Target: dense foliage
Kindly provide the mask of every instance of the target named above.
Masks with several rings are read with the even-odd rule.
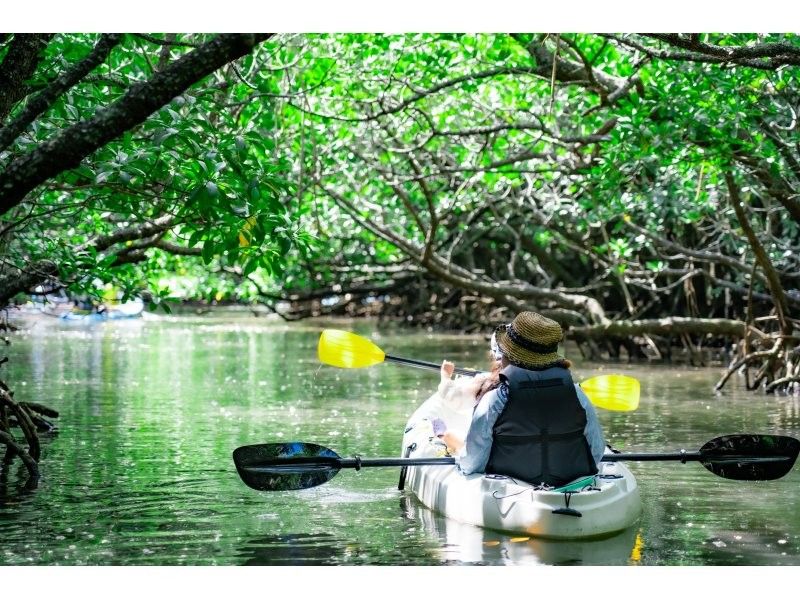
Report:
[[[798,39],[793,36],[661,36],[664,40],[635,36],[554,35],[419,35],[395,36],[347,35],[303,38],[293,76],[283,79],[275,109],[282,123],[277,139],[295,165],[294,176],[305,193],[297,208],[328,250],[310,264],[299,260],[287,282],[302,290],[326,285],[357,289],[358,281],[393,280],[416,271],[514,309],[524,303],[563,309],[562,317],[578,324],[679,313],[696,316],[742,317],[755,252],[742,230],[751,226],[783,285],[796,287],[798,224],[797,92],[790,83],[798,73]],[[766,271],[754,279],[755,299],[772,302]],[[740,195],[747,223],[740,222],[729,196]],[[780,300],[796,306],[798,297],[779,291]]]
[[[524,307],[544,311],[571,326],[571,334],[593,352],[619,350],[610,338],[625,343],[630,354],[662,355],[679,343],[692,352],[700,344],[747,336],[740,357],[767,351],[769,365],[758,380],[795,380],[800,230],[800,149],[798,138],[800,39],[792,34],[604,35],[564,34],[281,35],[247,40],[250,46],[223,54],[150,112],[87,145],[82,154],[56,153],[57,141],[82,140],[81,131],[113,120],[113,108],[144,86],[172,89],[184,59],[235,36],[100,36],[94,35],[8,36],[0,42],[0,81],[11,81],[0,95],[0,188],[9,189],[0,206],[3,261],[0,284],[4,301],[40,283],[90,291],[99,280],[162,297],[262,302],[289,318],[324,313],[385,313],[428,324],[480,329]],[[20,187],[22,167],[45,170]]]
[[[130,294],[149,289],[157,300],[174,294],[163,282],[164,273],[186,268],[175,256],[195,256],[198,262],[247,271],[280,267],[278,259],[295,239],[302,238],[280,199],[288,188],[285,165],[262,142],[262,123],[254,122],[230,106],[253,86],[272,79],[269,73],[261,75],[252,55],[226,66],[234,56],[220,51],[221,43],[237,36],[193,36],[35,35],[6,38],[0,56],[0,75],[21,85],[16,102],[0,103],[4,126],[0,132],[0,187],[4,188],[1,207],[3,255],[0,289],[4,301],[41,283],[46,291],[66,284],[70,291],[94,293],[103,287],[96,282],[113,282]],[[23,56],[34,38],[30,74],[19,68],[18,56]],[[17,181],[33,180],[28,193],[15,194]],[[29,171],[52,171],[39,185]],[[246,40],[239,56],[253,50],[255,40]]]

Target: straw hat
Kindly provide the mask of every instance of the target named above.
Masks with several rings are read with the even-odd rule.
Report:
[[[495,332],[496,340],[498,346],[508,361],[515,365],[528,369],[543,369],[564,361],[563,357],[558,354],[558,345],[564,336],[561,326],[555,321],[534,312],[525,312],[518,313],[511,324],[499,327]]]

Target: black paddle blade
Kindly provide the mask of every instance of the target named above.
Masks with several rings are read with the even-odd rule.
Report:
[[[800,451],[800,441],[793,437],[769,435],[729,435],[713,439],[700,448],[701,462],[708,470],[720,477],[737,480],[771,480],[781,478],[791,470]]]
[[[310,488],[327,482],[340,471],[340,457],[333,451],[317,444],[297,442],[252,445],[239,447],[233,453],[233,459],[239,474],[244,483],[255,490],[270,491],[296,490]]]

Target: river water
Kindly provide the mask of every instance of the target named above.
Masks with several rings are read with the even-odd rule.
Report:
[[[18,459],[0,472],[0,564],[386,565],[509,564],[668,565],[800,565],[800,466],[778,481],[742,482],[717,478],[697,463],[654,462],[629,464],[640,485],[644,511],[636,526],[613,538],[590,542],[555,542],[506,535],[446,520],[397,490],[398,469],[343,470],[329,483],[306,491],[270,493],[252,491],[239,480],[230,454],[243,444],[299,440],[325,445],[343,456],[397,456],[406,419],[437,386],[438,373],[386,364],[358,370],[342,370],[318,364],[315,349],[321,328],[332,326],[368,335],[388,353],[433,361],[447,357],[464,366],[485,366],[484,339],[383,328],[365,321],[283,323],[259,318],[215,315],[87,324],[42,320],[12,336],[2,374],[20,399],[45,404],[59,410],[58,431],[44,438],[39,489],[26,491],[24,470]],[[598,412],[608,441],[621,451],[656,452],[698,448],[714,436],[742,432],[800,435],[800,399],[744,392],[735,382],[718,395],[712,390],[720,371],[707,369],[597,364],[578,361],[573,371],[577,381],[601,373],[625,373],[641,380],[642,400],[636,412]]]

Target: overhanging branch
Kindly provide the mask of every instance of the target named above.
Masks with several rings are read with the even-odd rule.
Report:
[[[122,97],[107,107],[97,111],[92,118],[78,123],[67,129],[53,139],[42,144],[36,149],[11,161],[0,175],[0,217],[20,203],[31,190],[60,173],[78,166],[85,157],[140,123],[175,97],[222,66],[251,52],[255,45],[268,38],[272,34],[223,34],[180,58],[162,71],[158,71],[149,80],[132,85]]]

